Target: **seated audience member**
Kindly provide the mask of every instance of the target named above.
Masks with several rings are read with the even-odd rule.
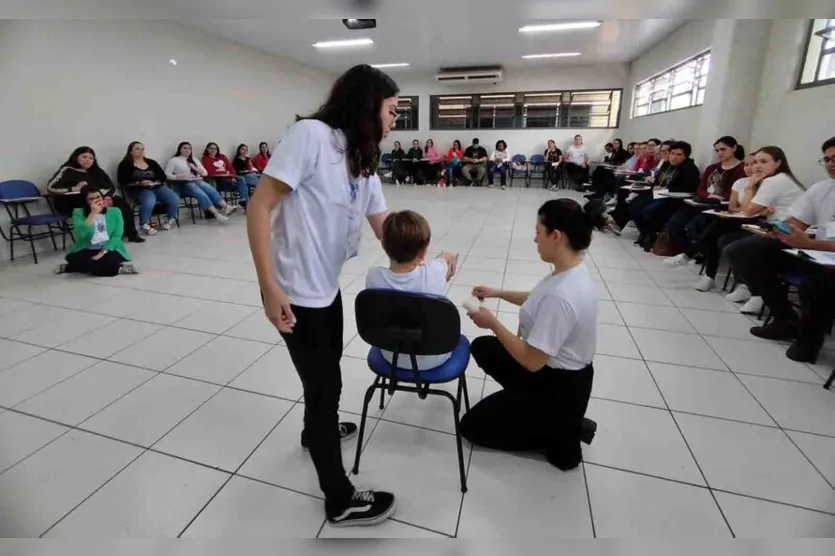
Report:
[[[613,169],[599,165],[591,176],[592,188],[590,192],[584,196],[587,198],[601,198],[615,193],[617,188],[617,181]],[[613,151],[609,156],[608,165],[619,167],[626,163],[630,155],[624,147],[621,138],[616,138],[613,142]]]
[[[434,184],[438,183],[440,174],[442,173],[443,161],[443,155],[437,151],[434,145],[434,141],[431,139],[427,139],[423,155],[425,161],[423,165],[423,173],[426,178],[428,184]]]
[[[631,210],[642,211],[653,199],[652,191],[633,192],[628,189],[618,188],[615,197],[615,208],[609,213],[619,229],[625,227],[631,219]],[[671,166],[669,162],[669,155],[670,147],[677,142],[669,139],[660,144],[658,157],[659,163],[653,173],[645,179],[647,185],[659,189],[666,189],[668,181],[672,177]]]
[[[399,141],[395,141],[391,153],[391,160],[392,174],[394,182],[399,185],[405,183],[409,173],[407,165],[404,161],[406,158],[406,154]]]
[[[166,178],[177,186],[182,197],[190,196],[196,199],[201,210],[206,211],[216,219],[222,222],[228,221],[228,215],[237,210],[237,206],[226,203],[216,189],[202,179],[209,173],[199,162],[193,158],[191,144],[187,142],[181,142],[177,148],[176,155],[168,161],[165,170]]]
[[[548,140],[547,147],[543,154],[545,161],[546,180],[552,184],[550,188],[552,191],[556,190],[559,182],[561,167],[563,160],[564,154],[556,145],[555,140]]]
[[[654,199],[646,205],[633,205],[630,209],[630,214],[639,231],[638,245],[643,245],[646,251],[650,251],[661,231],[669,219],[683,204],[683,200],[672,198]],[[672,193],[688,193],[695,194],[700,180],[700,173],[698,168],[691,158],[692,148],[688,142],[679,141],[670,146],[669,160],[670,168],[666,177],[666,189]]]
[[[256,168],[252,160],[248,155],[248,146],[245,144],[240,144],[237,148],[233,163],[233,167],[236,174],[244,179],[249,189],[253,189],[257,187],[260,179],[260,173]]]
[[[268,143],[262,141],[259,145],[259,153],[253,158],[252,163],[255,168],[259,173],[263,173],[268,163],[271,156],[271,152]]]
[[[135,274],[138,270],[130,263],[131,259],[122,241],[124,226],[121,211],[114,207],[107,207],[101,192],[96,185],[85,185],[80,191],[80,197],[85,203],[85,207],[74,209],[72,215],[75,243],[68,248],[65,264],[61,264],[56,270],[56,274],[71,273],[82,273],[102,277],[109,277],[121,274]]]
[[[826,169],[829,178],[819,182],[803,193],[781,218],[793,230],[790,235],[774,230],[769,238],[753,235],[732,244],[725,250],[734,271],[748,286],[752,295],[761,296],[772,317],[771,325],[751,328],[751,334],[764,339],[794,341],[785,354],[793,361],[815,363],[835,312],[835,283],[832,269],[786,253],[784,249],[835,251],[835,238],[830,230],[835,219],[835,136],[824,143],[821,163]],[[799,317],[789,301],[783,278],[787,274],[801,277],[799,293],[801,307]],[[813,239],[806,232],[810,226],[817,226],[817,235]],[[783,158],[782,164],[787,170],[788,166]],[[763,181],[758,195],[766,185]]]
[[[463,164],[464,154],[460,141],[456,139],[453,141],[453,145],[448,151],[445,158],[446,167],[445,171],[447,184],[451,186],[455,186],[455,181],[456,173],[460,172]]]
[[[702,200],[712,199],[716,202],[729,201],[732,185],[745,176],[743,160],[745,156],[744,149],[733,137],[725,136],[714,142],[714,149],[718,161],[708,166],[703,172],[697,191],[697,198]],[[683,205],[668,221],[668,231],[669,239],[675,251],[680,252],[686,251],[691,244],[713,221],[713,216],[701,214],[706,208],[687,205]],[[687,264],[690,260],[689,256],[683,254],[675,260],[680,264]]]
[[[568,177],[572,181],[579,187],[589,179],[589,170],[588,166],[589,158],[588,152],[583,144],[583,137],[579,134],[574,137],[573,145],[569,147],[565,155],[565,167]]]
[[[609,160],[609,164],[615,166],[619,166],[625,163],[631,155],[623,146],[622,140],[619,138],[613,139],[613,146],[614,148]]]
[[[614,152],[614,144],[612,143],[606,143],[604,146],[604,150],[606,154],[604,155],[603,162],[607,164],[610,163],[611,157]]]
[[[87,146],[82,146],[75,149],[67,160],[52,177],[48,183],[48,191],[52,195],[55,210],[67,217],[71,216],[76,208],[84,208],[87,204],[83,196],[79,194],[83,187],[88,185],[100,191],[104,198],[104,203],[108,206],[112,204],[122,213],[124,235],[132,242],[141,243],[145,241],[138,233],[133,215],[133,207],[121,196],[116,195],[116,188],[106,172],[99,167],[94,150]]]
[[[208,173],[208,177],[213,179],[218,190],[237,192],[239,197],[241,206],[245,208],[249,197],[249,187],[244,177],[236,175],[234,167],[226,155],[220,153],[218,145],[213,142],[209,142],[206,146],[202,159],[202,164]]]
[[[477,327],[491,331],[492,335],[479,337],[472,342],[471,353],[477,365],[502,386],[501,390],[481,400],[461,420],[461,434],[474,445],[505,451],[532,451],[544,453],[550,463],[562,470],[575,469],[581,462],[581,427],[592,389],[598,311],[594,283],[581,255],[590,245],[593,229],[605,226],[601,201],[592,201],[582,207],[574,200],[563,198],[548,201],[538,210],[535,241],[541,260],[554,266],[554,272],[548,275],[530,292],[503,291],[484,286],[475,287],[472,294],[479,298],[498,298],[520,307],[518,331],[507,329],[491,310],[483,307],[469,315]]]
[[[488,187],[492,187],[494,180],[494,174],[498,172],[500,175],[500,184],[503,190],[506,188],[506,180],[510,159],[505,140],[498,140],[495,146],[495,149],[490,159],[490,163],[488,171]]]
[[[420,143],[416,138],[406,155],[406,159],[408,160],[409,181],[414,184],[418,184],[422,185],[424,181],[423,175],[421,169],[421,161],[423,157],[423,151],[420,146]]]
[[[482,184],[486,173],[486,166],[488,159],[488,155],[485,149],[479,143],[479,138],[474,138],[471,145],[465,150],[463,159],[464,165],[462,169],[462,175],[469,185]],[[475,180],[471,175],[474,169],[476,173]]]
[[[148,235],[155,235],[158,231],[149,224],[154,207],[159,203],[165,206],[167,219],[162,221],[161,226],[164,230],[172,230],[171,222],[178,218],[180,199],[165,183],[166,174],[156,161],[145,157],[144,145],[137,141],[129,143],[125,156],[118,166],[117,177],[119,184],[135,197],[139,207],[139,217],[140,229]]]
[[[450,253],[444,252],[431,261],[425,261],[431,238],[431,230],[428,222],[421,214],[408,210],[390,213],[384,221],[381,240],[383,248],[390,260],[389,267],[372,267],[368,272],[366,278],[366,289],[392,289],[406,292],[430,294],[444,296],[449,282],[455,273],[458,256]],[[418,370],[434,369],[447,361],[452,354],[429,356],[417,356]],[[402,356],[397,365],[402,368],[412,368],[408,356]],[[393,354],[384,350],[383,355],[391,363]]]

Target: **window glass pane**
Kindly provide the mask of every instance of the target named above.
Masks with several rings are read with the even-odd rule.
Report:
[[[696,105],[700,105],[704,104],[704,100],[706,89],[702,89],[697,92]]]
[[[412,97],[400,97],[397,105],[398,119],[395,125],[395,130],[418,130],[418,96]]]
[[[818,75],[818,80],[822,80],[831,79],[835,78],[835,54],[828,54],[823,56],[821,60],[820,69]]]
[[[674,110],[688,107],[691,105],[692,93],[688,91],[686,94],[681,95],[672,97],[670,104],[670,110]]]
[[[835,39],[831,38],[824,39],[821,35],[835,34],[835,26],[832,19],[809,20],[810,28],[806,45],[805,60],[799,76],[798,85],[808,85],[835,79],[835,63],[832,58],[835,54]]]
[[[710,53],[706,52],[683,62],[663,73],[656,75],[637,85],[635,91],[632,117],[636,117],[689,107],[699,103],[698,99],[704,97],[704,90],[707,86],[708,75],[710,63]]]

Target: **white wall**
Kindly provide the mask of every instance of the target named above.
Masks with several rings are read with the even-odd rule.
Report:
[[[0,105],[4,130],[0,137],[0,179],[29,179],[45,189],[45,182],[77,145],[93,146],[101,164],[115,180],[115,169],[129,142],[136,139],[145,143],[148,155],[164,165],[180,141],[191,141],[200,154],[207,141],[215,141],[230,155],[238,143],[247,142],[253,150],[262,139],[274,145],[298,113],[307,113],[324,100],[334,75],[232,43],[171,22],[134,20],[36,21],[2,20],[0,28],[0,78]],[[8,257],[5,241],[0,248],[0,260]],[[177,68],[168,65],[171,58],[178,60]],[[5,226],[5,211],[0,222]]]
[[[452,86],[437,84],[433,74],[400,77],[394,70],[390,74],[397,82],[404,96],[419,95],[419,131],[393,132],[384,143],[383,150],[390,150],[394,141],[399,140],[406,150],[415,137],[425,144],[426,139],[432,138],[438,148],[448,149],[456,138],[466,147],[474,136],[490,151],[499,139],[505,139],[512,154],[523,154],[527,156],[544,151],[548,140],[553,138],[563,150],[570,145],[575,134],[581,133],[592,153],[603,153],[603,146],[617,135],[617,130],[606,129],[524,130],[430,130],[430,95],[562,90],[585,89],[607,89],[624,88],[628,71],[625,65],[615,65],[569,66],[523,70],[517,69],[506,69],[504,82],[496,85],[468,86]],[[622,111],[621,122],[626,115]]]
[[[711,46],[715,24],[715,20],[691,20],[655,46],[631,62],[623,106],[624,113],[621,119],[621,132],[625,141],[636,141],[656,137],[664,140],[672,138],[684,140],[695,143],[699,135],[699,127],[702,107],[695,107],[637,118],[631,118],[632,103],[635,85],[647,78],[663,71]]]
[[[778,145],[784,149],[796,175],[802,183],[809,185],[824,178],[825,172],[816,162],[821,156],[820,146],[826,139],[835,136],[835,119],[832,115],[835,104],[835,84],[799,90],[795,89],[797,76],[802,60],[808,19],[780,19],[773,22],[771,36],[766,55],[767,60],[761,81],[759,99],[752,134],[752,146]]]

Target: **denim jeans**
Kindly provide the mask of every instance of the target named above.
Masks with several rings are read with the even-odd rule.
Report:
[[[196,199],[201,210],[207,210],[214,206],[218,206],[224,203],[223,199],[216,189],[206,182],[201,180],[184,182],[180,186],[180,195],[184,197],[189,196]]]
[[[218,191],[237,191],[241,201],[246,202],[248,201],[249,193],[249,188],[244,176],[236,176],[233,178],[215,178],[215,181]]]
[[[250,190],[256,188],[259,182],[261,177],[259,173],[253,172],[239,176],[245,180],[247,185]]]
[[[180,201],[179,197],[168,187],[163,185],[152,189],[143,188],[136,191],[136,198],[139,205],[139,221],[141,226],[148,224],[154,208],[157,204],[162,204],[166,206],[167,212],[169,219],[176,219],[178,216]]]

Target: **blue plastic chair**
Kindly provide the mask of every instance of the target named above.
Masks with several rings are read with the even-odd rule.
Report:
[[[384,174],[392,171],[391,159],[391,154],[388,152],[381,154],[380,164],[378,169],[379,173]],[[393,183],[394,181],[393,175],[389,181]],[[384,175],[380,177],[385,177]]]
[[[527,185],[528,175],[528,168],[526,156],[519,154],[512,156],[511,162],[512,162],[509,170],[510,178],[510,186],[513,186],[514,177],[521,177],[525,180],[525,184]],[[521,165],[523,169],[514,168],[514,164]]]
[[[528,185],[530,185],[534,178],[541,178],[543,181],[543,187],[546,187],[546,173],[545,169],[546,167],[544,154],[536,154],[531,156],[528,162],[529,169],[528,172]]]
[[[36,185],[31,182],[22,180],[8,180],[0,183],[0,204],[4,205],[10,220],[8,235],[0,226],[0,236],[9,243],[11,261],[15,259],[14,250],[15,241],[25,241],[29,243],[35,265],[38,261],[34,240],[50,237],[55,251],[59,250],[55,238],[59,233],[62,238],[62,248],[66,249],[66,235],[71,234],[65,216],[53,213],[32,215],[27,204],[38,202],[43,198]],[[33,228],[41,228],[45,226],[47,230],[33,233]]]
[[[372,346],[367,357],[369,368],[377,376],[365,394],[353,473],[358,474],[368,407],[376,390],[380,390],[380,410],[384,409],[386,389],[392,395],[397,391],[416,393],[421,400],[431,395],[444,396],[452,402],[462,493],[467,491],[459,416],[462,400],[468,412],[470,407],[465,373],[470,357],[470,345],[468,339],[460,334],[460,316],[455,306],[446,297],[370,288],[359,293],[355,302],[355,309],[358,333],[363,340]],[[418,370],[417,356],[441,355],[451,353],[451,357],[439,367],[427,370]],[[457,396],[431,386],[457,381]],[[386,361],[383,350],[393,353],[392,362]]]

